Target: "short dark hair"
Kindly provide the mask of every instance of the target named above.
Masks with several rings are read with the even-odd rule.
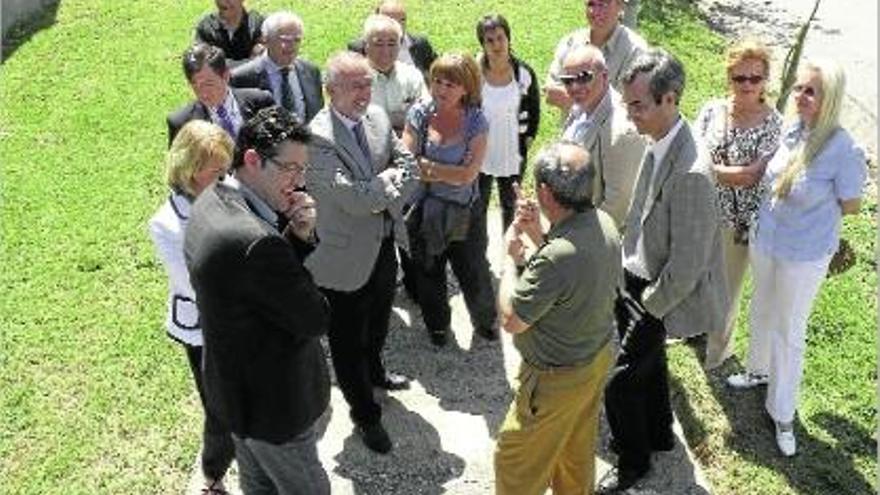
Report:
[[[496,13],[495,13],[484,15],[479,21],[476,26],[476,36],[481,46],[483,45],[485,38],[487,32],[501,27],[509,42],[511,39],[511,33],[508,21],[501,15]]]
[[[192,81],[192,77],[206,65],[219,75],[224,74],[227,70],[226,58],[224,52],[221,48],[200,42],[193,45],[184,52],[182,58],[182,65],[184,73],[188,81]]]
[[[533,163],[533,171],[536,188],[543,184],[547,185],[554,199],[563,207],[578,212],[582,212],[594,207],[592,199],[595,175],[595,170],[590,153],[581,148],[587,159],[585,164],[573,163],[564,151],[566,147],[580,147],[575,143],[563,140],[551,144],[540,150]]]
[[[296,115],[277,105],[273,105],[262,109],[254,116],[243,124],[239,132],[236,145],[235,156],[232,168],[237,169],[243,165],[244,152],[249,149],[255,150],[262,158],[267,159],[276,156],[278,146],[286,140],[307,145],[311,140],[311,133],[305,125]]]
[[[649,75],[649,88],[656,104],[660,104],[662,96],[671,91],[675,94],[675,103],[679,105],[686,83],[686,77],[684,67],[680,61],[673,55],[661,49],[655,48],[642,53],[629,65],[624,74],[622,80],[625,85],[630,85],[638,75],[644,73]]]

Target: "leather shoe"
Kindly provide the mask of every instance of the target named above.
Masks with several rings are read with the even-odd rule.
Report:
[[[364,443],[370,450],[382,454],[386,454],[392,450],[392,442],[387,432],[379,422],[375,424],[357,427],[357,433],[361,436]]]
[[[382,375],[373,379],[372,384],[376,387],[391,391],[395,391],[409,389],[410,385],[410,380],[405,376],[395,373],[387,372]]]
[[[447,330],[443,329],[444,330],[430,330],[428,331],[430,339],[433,345],[438,347],[442,347],[446,345],[448,339]]]
[[[499,337],[498,330],[492,326],[479,326],[475,328],[475,333],[477,334],[486,340],[491,341],[496,341]]]
[[[648,473],[648,468],[640,472],[628,469],[622,470],[617,468],[613,468],[603,477],[594,493],[597,495],[607,495],[620,493],[632,487]]]

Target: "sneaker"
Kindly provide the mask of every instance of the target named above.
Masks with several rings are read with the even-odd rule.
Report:
[[[796,441],[792,423],[784,423],[776,421],[775,424],[775,433],[777,445],[783,456],[788,457],[795,455],[796,451]]]
[[[726,380],[728,385],[737,389],[744,389],[753,388],[757,386],[768,384],[768,375],[766,374],[747,372],[730,375]]]

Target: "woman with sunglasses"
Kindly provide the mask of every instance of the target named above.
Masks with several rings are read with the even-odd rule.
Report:
[[[510,46],[510,27],[506,19],[498,14],[489,14],[480,19],[476,27],[476,35],[483,52],[477,57],[482,70],[483,81],[481,91],[483,111],[489,123],[487,152],[479,178],[480,206],[485,220],[493,183],[497,183],[499,202],[501,207],[503,230],[507,229],[513,219],[516,199],[513,184],[518,184],[525,169],[528,149],[538,130],[540,114],[540,95],[535,74],[531,67],[512,54]]]
[[[489,340],[497,339],[495,302],[483,238],[485,234],[485,221],[480,218],[482,211],[476,205],[479,195],[477,180],[486,153],[488,124],[480,108],[480,69],[473,57],[466,54],[451,53],[440,56],[431,66],[429,74],[431,100],[416,103],[409,110],[402,140],[419,160],[422,184],[407,215],[411,260],[415,275],[417,298],[432,343],[440,347],[447,342],[451,313],[447,294],[446,265],[448,260],[458,281],[476,333]]]
[[[783,133],[781,144],[766,168],[771,190],[760,206],[756,226],[749,241],[754,290],[750,310],[751,335],[745,372],[728,377],[727,383],[734,388],[748,388],[768,383],[765,408],[774,421],[777,446],[784,456],[795,455],[796,447],[793,425],[799,387],[803,372],[807,320],[813,303],[838,245],[842,216],[858,213],[867,170],[864,154],[847,131],[840,127],[839,118],[844,92],[844,75],[839,65],[830,61],[803,63],[793,89],[795,120]]]
[[[728,97],[708,102],[701,110],[694,126],[703,150],[702,156],[710,160],[716,177],[717,201],[721,215],[724,259],[728,292],[731,302],[724,331],[709,333],[707,337],[705,367],[710,370],[721,366],[732,354],[731,342],[736,323],[743,278],[748,265],[748,237],[755,214],[766,192],[766,185],[761,181],[766,165],[778,146],[782,119],[778,112],[765,102],[765,87],[770,65],[770,51],[763,45],[751,39],[734,43],[727,52]]]
[[[149,221],[149,231],[158,254],[166,269],[169,280],[169,294],[166,326],[169,337],[181,344],[185,350],[196,387],[205,409],[201,461],[205,484],[202,493],[209,495],[227,494],[222,480],[234,456],[234,446],[230,434],[220,421],[206,406],[202,376],[202,350],[203,340],[194,289],[191,285],[184,258],[183,242],[192,203],[199,194],[226,174],[233,157],[234,143],[225,130],[207,121],[193,120],[184,125],[172,142],[166,158],[167,182],[171,191],[168,198]]]

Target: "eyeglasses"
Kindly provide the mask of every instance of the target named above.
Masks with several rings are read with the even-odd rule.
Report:
[[[596,75],[591,71],[583,71],[577,74],[567,75],[560,75],[559,78],[560,82],[565,86],[570,86],[576,83],[583,84],[588,84],[592,82]]]
[[[308,163],[304,163],[302,164],[295,162],[284,163],[277,160],[273,157],[268,157],[264,159],[267,161],[273,162],[281,172],[288,173],[293,173],[299,175],[304,174],[308,168]]]
[[[753,85],[756,85],[760,83],[764,80],[764,75],[753,75],[749,76],[745,75],[735,75],[730,77],[732,81],[737,84],[742,84],[748,82]]]
[[[795,84],[792,89],[794,93],[798,94],[802,94],[808,97],[813,97],[817,95],[817,91],[814,87],[805,85]]]

